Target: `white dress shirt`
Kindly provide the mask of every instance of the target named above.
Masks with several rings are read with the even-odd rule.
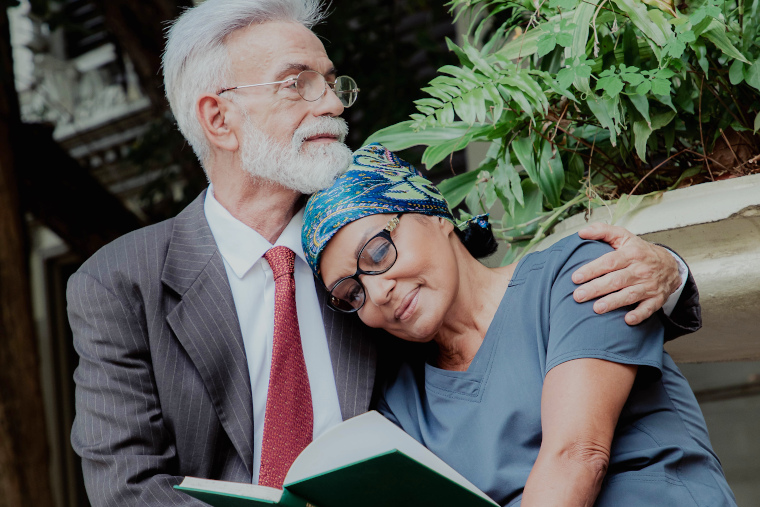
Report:
[[[681,279],[681,283],[677,290],[670,295],[662,307],[663,312],[667,315],[670,316],[680,298],[688,278],[689,273],[688,268],[681,258],[673,252],[666,248],[666,251],[671,254],[676,261],[677,261],[679,274]]]
[[[270,266],[263,256],[273,246],[286,246],[295,252],[296,306],[304,356],[311,390],[314,419],[313,434],[315,438],[342,421],[339,401],[322,318],[312,272],[305,259],[301,243],[301,231],[303,220],[303,210],[296,214],[273,245],[258,233],[235,218],[214,198],[213,188],[209,187],[204,205],[205,215],[224,262],[241,329],[250,377],[253,402],[254,442],[253,483],[258,483],[266,405],[273,345],[275,286]]]

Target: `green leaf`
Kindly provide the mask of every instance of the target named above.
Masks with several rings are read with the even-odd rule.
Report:
[[[588,107],[603,127],[609,131],[610,135],[610,142],[613,147],[616,146],[616,135],[619,134],[619,130],[615,121],[613,118],[613,112],[610,111],[609,104],[599,97],[592,93],[587,100]]]
[[[708,27],[702,34],[703,37],[709,40],[726,55],[730,57],[741,61],[745,63],[750,63],[745,57],[731,42],[727,35],[725,26],[719,21],[713,20]]]
[[[746,82],[751,86],[759,90],[760,90],[760,58],[744,70],[744,77]]]
[[[651,89],[651,81],[646,81],[642,82],[636,89],[635,93],[636,93],[640,95],[644,95],[648,93]]]
[[[570,86],[573,82],[576,74],[574,69],[571,67],[567,67],[559,70],[557,74],[557,79],[558,83],[561,88],[566,88]]]
[[[445,102],[451,100],[451,96],[443,90],[434,86],[426,87],[420,90],[428,94]]]
[[[443,126],[447,126],[453,124],[455,120],[455,115],[452,102],[447,102],[441,110],[440,113],[439,121]]]
[[[538,38],[544,33],[538,29],[534,29],[526,32],[503,46],[498,52],[493,55],[496,59],[508,61],[531,56],[537,52],[537,44]]]
[[[692,80],[689,79],[682,82],[674,98],[676,104],[685,111],[691,114],[695,114],[695,107],[693,95],[695,91],[694,89]]]
[[[538,228],[538,224],[534,222],[527,226],[519,227],[541,215],[543,204],[543,197],[537,185],[528,179],[521,180],[521,187],[524,197],[524,205],[515,207],[515,213],[503,217],[502,224],[505,229],[512,228],[504,234],[508,236],[515,237],[532,233]]]
[[[562,194],[566,194],[571,191],[571,195],[575,195],[582,185],[582,180],[584,179],[585,165],[582,158],[579,154],[576,153],[571,155],[569,159],[565,177],[565,188]]]
[[[689,20],[693,25],[696,25],[702,21],[705,17],[718,18],[721,16],[721,12],[720,8],[715,4],[719,2],[713,2],[709,0],[700,7],[700,8],[690,15]],[[722,4],[722,0],[720,3]]]
[[[652,132],[651,126],[647,124],[647,122],[640,120],[636,120],[633,124],[634,143],[637,154],[642,161],[646,162],[646,148],[648,139]]]
[[[465,198],[465,202],[466,206],[472,215],[488,212],[482,202],[481,189],[481,185],[479,184],[472,188]]]
[[[530,103],[525,96],[520,90],[512,90],[512,97],[518,104],[522,110],[522,111],[526,113],[533,119],[533,109]]]
[[[478,50],[465,42],[464,49],[467,55],[473,64],[475,68],[490,78],[495,78],[497,74],[496,70],[481,56]]]
[[[603,90],[608,96],[612,98],[616,98],[623,89],[624,87],[622,80],[618,76],[614,75],[611,76],[600,78],[597,82],[595,89],[598,90]]]
[[[538,184],[538,175],[534,155],[534,149],[532,139],[523,137],[514,140],[511,144],[512,151],[516,156],[521,165],[528,175],[530,179]]]
[[[700,39],[691,44],[691,47],[694,51],[697,57],[699,66],[705,74],[706,77],[708,77],[709,71],[709,62],[707,58],[707,49],[705,43]]]
[[[653,79],[651,82],[651,90],[653,94],[660,95],[669,95],[670,93],[671,84],[669,80],[665,79]]]
[[[497,195],[494,183],[491,178],[483,184],[483,194],[485,201],[486,212],[490,210],[493,206],[498,198]]]
[[[729,71],[729,80],[732,85],[737,85],[741,83],[744,79],[744,64],[739,60],[734,60],[731,65]]]
[[[576,7],[578,3],[578,0],[550,0],[549,7],[552,8],[557,8],[561,9],[566,10],[572,9]]]
[[[470,124],[470,125],[474,124],[476,118],[474,109],[465,101],[471,95],[468,93],[462,96],[455,99],[452,103],[456,113],[464,122]]]
[[[439,100],[434,98],[424,98],[413,101],[416,105],[427,106],[438,108],[442,107],[443,103]]]
[[[563,164],[560,156],[558,152],[553,152],[552,145],[549,141],[543,140],[541,150],[540,159],[540,163],[538,167],[538,174],[539,178],[538,182],[539,188],[546,197],[549,203],[553,207],[558,207],[560,204],[560,195],[565,183],[565,176]]]
[[[678,40],[679,40],[684,43],[690,43],[695,41],[696,40],[696,36],[693,31],[685,31],[677,36]]]
[[[587,81],[591,74],[592,70],[590,64],[594,62],[592,60],[588,60],[584,57],[574,58],[569,66],[559,71],[556,77],[561,88],[566,88],[570,86],[576,78]]]
[[[757,133],[760,128],[760,114],[759,112],[754,121],[754,133]]]
[[[674,184],[670,186],[667,190],[673,190],[679,187],[682,181],[688,178],[690,178],[698,174],[702,171],[701,167],[693,167],[686,170],[682,173]]]
[[[575,10],[572,20],[575,27],[573,34],[573,43],[571,47],[565,49],[565,58],[586,57],[586,46],[589,36],[589,27],[600,0],[583,0]],[[589,80],[576,73],[574,84],[575,88],[581,92],[591,94],[591,89]]]
[[[617,201],[613,215],[611,219],[611,225],[614,225],[621,218],[635,209],[641,204],[645,196],[643,195],[633,195],[623,194]]]
[[[471,99],[475,109],[476,119],[477,123],[484,123],[486,120],[486,112],[487,114],[485,99],[484,95],[484,91],[482,87],[474,88],[471,93],[472,99]]]
[[[638,73],[626,73],[621,76],[623,80],[629,83],[634,86],[637,86],[645,80],[644,76]]]
[[[437,145],[433,145],[428,147],[423,154],[422,159],[422,163],[429,169],[448,157],[454,152],[465,148],[472,139],[472,135],[468,134],[457,139],[450,140]]]
[[[628,96],[628,97],[635,107],[644,118],[647,124],[651,127],[651,122],[649,114],[649,104],[648,100],[646,96],[635,94],[633,94]]]
[[[461,66],[472,67],[472,63],[467,56],[463,49],[454,43],[450,38],[446,37],[445,39],[448,49],[453,52],[459,60]]]
[[[436,112],[435,111],[432,107],[422,105],[418,105],[417,108],[420,112],[426,115],[432,115]]]
[[[382,144],[390,150],[395,151],[401,150],[418,145],[435,145],[455,139],[461,138],[466,135],[472,135],[473,138],[481,135],[485,132],[492,130],[490,125],[483,127],[473,128],[463,122],[459,122],[447,127],[432,127],[416,132],[412,128],[413,121],[405,121],[380,130],[364,141],[364,145],[376,142]]]
[[[498,162],[493,174],[493,179],[496,192],[502,202],[505,211],[513,215],[516,203],[516,197],[512,189],[512,181],[510,177],[510,172],[517,175],[517,187],[520,187],[520,179],[511,163],[506,161],[502,158]],[[523,197],[521,193],[521,199]]]
[[[664,48],[663,55],[669,55],[675,59],[680,59],[686,48],[685,43],[676,37],[672,36],[668,40]]]
[[[672,110],[664,113],[652,116],[651,126],[643,121],[635,121],[633,126],[634,140],[634,144],[638,155],[641,160],[646,162],[646,150],[647,142],[652,132],[657,130],[669,124],[676,115]]]
[[[665,144],[665,153],[669,154],[672,150],[675,140],[675,122],[665,126],[662,130],[662,134]]]
[[[679,33],[676,37],[679,41],[686,43],[693,42],[698,39],[697,38],[693,31],[689,30]]]
[[[470,88],[474,85],[474,86],[478,86],[481,84],[470,70],[450,65],[445,65],[439,69],[439,73],[449,74],[455,78],[471,85]]]
[[[546,33],[540,37],[537,42],[537,53],[540,58],[548,54],[556,47],[557,43],[556,36],[552,33]]]
[[[565,47],[569,47],[572,45],[573,41],[572,33],[563,31],[559,32],[561,33],[556,34],[556,40],[558,45]],[[571,26],[573,30],[576,27],[573,25],[568,25],[568,30]]]
[[[576,77],[588,79],[591,75],[592,69],[590,65],[594,61],[583,58],[576,58],[572,66],[575,71]]]
[[[634,25],[656,44],[661,47],[665,46],[672,32],[666,21],[663,27],[664,18],[659,10],[648,10],[645,5],[638,0],[613,0],[618,7],[629,16]]]
[[[635,31],[631,23],[626,23],[623,33],[623,53],[625,62],[632,65],[639,65],[641,58],[638,42]]]
[[[676,108],[672,102],[672,98],[670,94],[666,94],[668,95],[655,95],[655,98],[661,103],[667,106],[675,112],[677,112]]]
[[[504,112],[504,101],[495,85],[493,83],[489,83],[485,85],[484,90],[488,96],[489,99],[492,103],[492,120],[495,125],[498,122]]]
[[[443,195],[451,209],[455,208],[464,200],[467,195],[476,185],[478,175],[478,171],[470,171],[463,174],[441,181],[437,186]]]

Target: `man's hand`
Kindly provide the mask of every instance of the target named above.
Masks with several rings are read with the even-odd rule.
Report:
[[[594,303],[594,311],[599,314],[639,302],[637,307],[625,316],[626,323],[630,325],[639,324],[663,306],[667,299],[681,284],[677,262],[665,248],[650,243],[641,239],[624,228],[598,223],[594,223],[578,232],[581,238],[604,241],[616,249],[573,272],[572,279],[576,284],[584,283],[574,291],[574,298],[578,303],[604,296]]]

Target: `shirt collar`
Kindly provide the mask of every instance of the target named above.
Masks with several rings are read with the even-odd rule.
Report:
[[[204,211],[210,228],[222,256],[229,265],[237,277],[242,279],[258,260],[273,246],[285,246],[291,249],[302,262],[306,262],[301,242],[301,230],[303,223],[303,208],[296,213],[273,245],[260,234],[237,219],[215,199],[211,184],[208,189],[204,205]]]

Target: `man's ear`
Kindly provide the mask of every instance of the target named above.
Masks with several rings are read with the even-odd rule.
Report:
[[[222,150],[232,152],[237,151],[240,145],[238,137],[238,128],[243,120],[234,103],[216,95],[206,94],[198,99],[196,112],[199,122],[207,138],[212,145]]]

